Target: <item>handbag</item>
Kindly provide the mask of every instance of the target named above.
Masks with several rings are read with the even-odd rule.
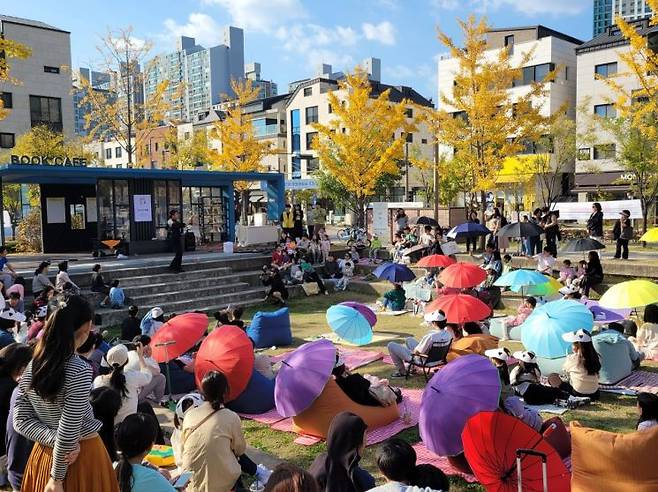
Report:
[[[319,287],[317,283],[313,282],[306,282],[302,284],[302,287],[306,295],[307,296],[318,295],[319,293]]]
[[[396,403],[397,399],[397,395],[388,384],[388,380],[383,380],[375,376],[365,374],[364,378],[370,381],[369,393],[384,407],[390,406]]]

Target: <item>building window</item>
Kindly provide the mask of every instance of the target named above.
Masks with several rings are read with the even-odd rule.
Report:
[[[155,142],[155,152],[158,152],[159,148],[159,146],[158,142]]]
[[[515,40],[514,35],[506,35],[504,39],[504,46],[508,49],[510,53],[513,53]]]
[[[616,117],[616,110],[612,104],[603,104],[599,105],[594,105],[594,113],[598,116],[604,118],[612,118]]]
[[[107,159],[111,159],[112,157],[112,149],[110,148],[106,148],[105,151],[105,158]]]
[[[306,149],[309,150],[313,150],[313,142],[316,137],[317,137],[318,133],[319,132],[308,132],[310,133],[306,133]]]
[[[413,143],[413,133],[409,132],[408,131],[405,135],[405,142],[408,143]]]
[[[115,158],[121,158],[122,154],[122,150],[121,147],[116,147],[115,150]]]
[[[569,78],[568,75],[569,77],[569,68],[570,67],[566,66],[564,67],[565,79],[566,80],[570,79]]]
[[[13,96],[11,92],[1,92],[0,95],[0,99],[2,102],[2,107],[6,109],[10,109],[13,108]]]
[[[595,74],[601,77],[606,78],[611,76],[617,73],[618,66],[617,62],[610,62],[612,63],[600,64],[595,66]]]
[[[306,87],[308,88],[304,88],[304,92],[303,92],[305,97],[311,96],[312,94],[312,87]]]
[[[333,111],[332,106],[331,104],[328,104],[328,112],[330,115]]]
[[[411,108],[406,108],[405,112],[405,116],[408,118],[413,118],[413,109]]]
[[[466,124],[468,124],[468,116],[466,112],[467,111],[458,111],[452,113],[452,117],[455,119],[459,119]]]
[[[577,159],[580,161],[587,161],[591,159],[591,149],[589,148],[579,148],[577,154]]]
[[[44,72],[46,73],[50,73],[59,74],[60,72],[60,68],[58,67],[48,66],[44,66]]]
[[[190,136],[190,132],[185,132],[184,134],[184,138],[185,140],[189,140]]]
[[[610,159],[614,159],[616,156],[616,144],[601,144],[599,145],[594,145],[593,150],[593,157],[595,160]]]
[[[317,123],[318,121],[318,107],[316,106],[312,106],[314,107],[309,107],[305,109],[305,123],[308,124]]]
[[[515,80],[513,83],[513,87],[518,87],[524,85],[529,85],[536,82],[543,82],[550,73],[555,70],[555,63],[546,63],[538,65],[526,67],[522,68],[522,75],[520,80]]]
[[[318,170],[319,168],[319,159],[317,158],[314,158],[307,160],[307,174],[309,174]]]
[[[13,133],[0,133],[0,148],[13,148],[15,144],[15,134]]]
[[[423,138],[422,140],[421,138],[421,143],[423,144],[427,144],[427,139]]]
[[[61,98],[56,98],[30,95],[30,104],[31,126],[34,127],[42,125],[48,126],[53,131],[61,133],[63,129],[62,125],[61,104]]]

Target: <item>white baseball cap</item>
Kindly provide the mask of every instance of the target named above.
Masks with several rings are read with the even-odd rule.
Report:
[[[26,318],[24,314],[17,311],[10,307],[4,307],[0,312],[0,318],[12,321],[24,322]]]
[[[164,313],[163,309],[160,307],[155,307],[150,310],[150,312],[151,318],[155,319],[163,315]]]
[[[438,310],[433,312],[425,314],[424,319],[425,321],[430,323],[433,322],[441,322],[446,320],[446,317],[442,310]]]
[[[587,330],[582,329],[572,332],[564,333],[562,336],[563,340],[573,343],[576,342],[591,342],[592,339],[590,334]]]
[[[48,311],[48,306],[46,305],[44,305],[39,307],[36,314],[37,318],[43,318],[47,317]]]
[[[183,419],[186,411],[192,408],[196,408],[203,404],[204,400],[199,393],[189,393],[182,397],[177,403],[176,407],[175,412],[179,419]],[[187,401],[191,401],[191,405],[185,410],[183,410],[183,404]]]
[[[513,357],[516,359],[521,361],[525,363],[536,363],[536,356],[533,352],[527,351],[517,351],[513,353]]]
[[[123,344],[118,344],[109,349],[105,357],[107,362],[110,367],[120,367],[125,365],[128,361],[128,348]]]
[[[507,350],[503,348],[497,348],[495,349],[490,349],[486,350],[484,355],[487,357],[499,359],[506,362],[508,360],[509,354]]]

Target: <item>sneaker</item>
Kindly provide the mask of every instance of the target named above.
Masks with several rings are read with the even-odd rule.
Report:
[[[262,484],[266,484],[268,481],[272,473],[272,470],[271,470],[262,464],[258,464],[255,476],[256,475],[257,480],[261,482]]]
[[[583,397],[569,396],[567,402],[574,406],[574,408],[576,408],[591,403],[591,398],[589,397]]]
[[[389,376],[389,377],[393,379],[397,379],[406,377],[406,375],[397,371],[393,373]]]

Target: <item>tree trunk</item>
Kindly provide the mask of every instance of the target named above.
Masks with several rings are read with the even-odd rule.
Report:
[[[356,216],[357,222],[356,226],[365,229],[366,224],[365,223],[365,214],[366,198],[357,196],[356,199],[357,211],[356,209],[357,218]]]
[[[248,225],[249,205],[249,201],[250,193],[249,189],[241,191],[241,214],[240,221],[241,225]]]
[[[480,220],[482,225],[485,225],[486,219],[485,220],[486,202],[486,191],[480,191],[481,208],[480,213]],[[486,241],[486,236],[480,236],[480,247],[481,251],[485,251]]]

